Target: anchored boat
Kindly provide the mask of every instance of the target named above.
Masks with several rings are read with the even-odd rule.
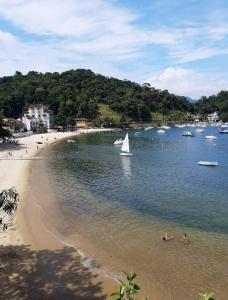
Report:
[[[184,132],[183,132],[182,136],[190,137],[194,137],[194,134],[190,131],[186,131]]]
[[[115,140],[113,144],[116,145],[122,145],[124,140],[122,139],[117,139],[116,142]]]
[[[205,136],[205,139],[212,140],[216,140],[217,139],[216,136],[211,135],[209,136]]]
[[[158,132],[157,133],[161,134],[165,133],[165,130],[161,129],[156,131]]]
[[[129,133],[127,133],[123,142],[123,144],[121,148],[122,153],[121,151],[120,155],[125,156],[131,156],[134,154],[130,153],[129,141],[128,134]]]
[[[228,134],[228,129],[222,129],[224,130],[220,130],[219,133],[222,134]]]
[[[198,165],[207,166],[218,166],[218,162],[208,161],[200,161],[199,160]]]

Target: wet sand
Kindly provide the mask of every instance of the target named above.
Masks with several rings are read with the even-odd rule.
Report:
[[[138,273],[138,282],[142,284],[143,289],[142,293],[152,299],[161,300],[165,299],[172,300],[192,300],[197,299],[198,292],[207,292],[214,291],[217,299],[226,300],[228,279],[227,258],[228,241],[226,235],[206,232],[187,227],[175,225],[171,223],[163,223],[152,218],[145,219],[145,216],[138,214],[134,210],[130,211],[122,206],[104,200],[101,205],[101,200],[97,194],[89,191],[88,180],[84,186],[79,184],[76,178],[65,178],[64,184],[58,183],[65,174],[71,172],[67,168],[65,163],[60,163],[52,174],[52,168],[47,167],[47,173],[44,166],[36,164],[32,176],[34,182],[31,186],[36,187],[35,194],[39,194],[45,183],[41,183],[39,177],[39,173],[46,174],[47,189],[53,187],[50,192],[45,190],[43,197],[39,203],[40,215],[45,228],[60,241],[80,248],[86,256],[83,261],[84,265],[89,265],[92,270],[97,270],[99,274],[107,274],[113,277],[118,275],[120,270],[132,270]],[[85,202],[84,193],[91,198],[88,210],[80,213],[80,198]],[[162,241],[162,236],[166,230],[175,235],[175,239],[167,243]],[[190,244],[184,244],[179,240],[185,231],[190,237]],[[68,202],[64,200],[64,192],[69,199],[70,189],[74,190],[72,201]],[[58,148],[62,159],[60,143],[53,152],[53,157],[58,156]],[[74,202],[78,208],[72,213]],[[35,185],[36,181],[41,184],[40,188]],[[50,161],[51,154],[52,150],[47,154]]]
[[[44,209],[48,209],[49,202],[44,200],[50,200],[51,193],[47,178],[44,174],[40,173],[38,182],[33,182],[31,174],[36,167],[37,161],[21,160],[0,160],[0,166],[1,170],[0,177],[0,190],[14,186],[20,195],[20,202],[13,227],[5,233],[1,233],[1,243],[0,256],[1,268],[5,270],[0,274],[2,296],[14,299],[107,299],[107,294],[114,289],[116,285],[114,281],[91,272],[92,271],[81,264],[81,257],[77,251],[69,245],[65,245],[55,236],[55,232],[45,220],[49,218],[41,209],[41,202]],[[0,155],[4,158],[8,158],[8,152],[12,152],[12,157],[22,158],[34,156],[39,152],[39,157],[44,149],[50,144],[56,142],[61,139],[76,135],[76,133],[49,133],[41,135],[35,135],[28,137],[19,139],[20,145],[16,146],[11,144],[0,145]],[[57,222],[62,223],[61,217],[53,212]],[[36,141],[43,141],[45,142],[37,147]],[[91,133],[97,130],[90,130]]]
[[[196,232],[189,235],[195,237],[191,248],[181,244],[177,239],[168,244],[164,244],[161,240],[161,235],[167,229],[154,221],[152,233],[150,230],[151,224],[145,227],[145,232],[150,232],[150,240],[143,245],[143,238],[140,233],[134,230],[134,220],[128,220],[129,226],[128,239],[123,243],[115,243],[117,256],[113,255],[113,244],[103,246],[96,238],[111,231],[111,224],[94,226],[94,237],[85,236],[82,231],[87,227],[86,220],[73,220],[62,211],[52,190],[53,184],[57,184],[49,173],[45,173],[44,161],[35,161],[31,163],[24,161],[22,168],[14,172],[22,175],[16,186],[24,192],[17,216],[17,227],[9,244],[14,246],[8,246],[0,252],[0,260],[5,271],[1,273],[2,279],[1,287],[4,291],[4,282],[10,279],[5,288],[8,298],[19,299],[26,299],[30,298],[39,299],[107,299],[107,295],[116,288],[116,281],[102,275],[111,274],[104,271],[106,267],[118,276],[117,271],[124,269],[136,271],[139,275],[138,282],[142,283],[143,293],[153,299],[159,300],[168,299],[183,299],[184,294],[186,299],[197,299],[198,292],[215,291],[219,299],[226,299],[225,288],[227,278],[221,284],[221,291],[213,288],[213,278],[217,286],[219,268],[223,268],[227,254],[220,253],[213,244],[208,248],[208,235],[203,236]],[[192,266],[188,266],[193,252],[198,251],[197,244],[202,243],[202,250],[198,259],[193,260]],[[208,260],[208,274],[201,268],[202,258],[206,252],[205,260]],[[219,257],[219,267],[210,265],[217,250]],[[14,258],[12,263],[4,267],[7,255]],[[20,167],[20,161],[9,161],[11,168],[15,166]],[[136,258],[135,251],[129,251],[129,244],[141,254]],[[6,176],[9,180],[11,172],[10,168],[4,168],[8,172]],[[121,224],[115,223],[116,231],[121,230]],[[205,279],[204,291],[202,289],[201,278]],[[182,286],[177,286],[177,279],[182,282]],[[180,229],[175,228],[176,232],[181,235]],[[45,149],[39,155],[45,155]],[[140,221],[140,216],[134,216]],[[77,252],[75,247],[80,247]],[[133,260],[136,265],[131,265]],[[95,258],[91,262],[90,257]],[[217,242],[222,243],[220,238]],[[83,248],[83,253],[79,252]]]

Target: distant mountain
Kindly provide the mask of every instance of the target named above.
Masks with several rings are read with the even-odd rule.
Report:
[[[198,101],[198,100],[190,98],[191,97],[186,96],[185,97],[190,103],[194,103]]]

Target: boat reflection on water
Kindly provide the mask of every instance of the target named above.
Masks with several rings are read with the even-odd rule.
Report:
[[[127,156],[120,156],[121,158],[121,163],[123,171],[124,177],[128,180],[130,181],[132,174],[131,162],[131,158]]]

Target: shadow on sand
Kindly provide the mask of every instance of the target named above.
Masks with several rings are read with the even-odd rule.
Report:
[[[4,143],[0,143],[0,152],[3,151],[12,151],[24,149],[26,150],[27,148],[25,145],[20,143],[16,145],[17,144],[11,143],[6,142]]]
[[[81,265],[80,258],[76,253],[74,249],[69,247],[64,247],[63,249],[53,251],[47,250],[33,251],[26,245],[18,246],[0,246],[0,299],[8,299],[21,300],[30,299],[35,300],[40,299],[66,300],[70,299],[87,300],[103,300],[108,298],[102,291],[102,283],[98,281],[97,276],[91,273],[89,269]]]

